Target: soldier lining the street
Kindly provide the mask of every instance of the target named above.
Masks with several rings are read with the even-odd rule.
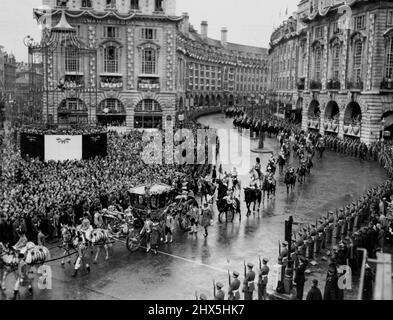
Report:
[[[248,270],[245,276],[243,287],[242,291],[244,292],[244,300],[253,300],[253,293],[255,289],[255,282],[254,284],[255,278],[255,273],[253,270],[254,265],[253,264],[249,262],[247,265]]]
[[[240,281],[238,278],[240,276],[239,272],[235,271],[233,273],[233,277],[232,281],[230,278],[230,283],[228,293],[228,300],[240,300],[240,295],[239,290],[241,282]]]
[[[215,294],[215,299],[213,300],[225,300],[225,294],[223,290],[221,289],[225,286],[220,282],[217,282],[216,284],[217,292]]]
[[[266,300],[267,293],[266,291],[268,280],[268,275],[270,270],[267,264],[269,260],[267,258],[263,258],[263,264],[260,269],[259,271],[258,278],[258,300]]]

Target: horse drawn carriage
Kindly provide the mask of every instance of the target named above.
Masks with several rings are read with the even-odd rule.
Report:
[[[143,185],[129,190],[130,202],[132,209],[132,222],[130,226],[126,240],[127,249],[133,252],[137,250],[141,246],[143,238],[141,231],[149,214],[151,220],[164,224],[167,210],[173,203],[175,195],[174,189],[170,186],[162,184],[157,184],[149,186]]]

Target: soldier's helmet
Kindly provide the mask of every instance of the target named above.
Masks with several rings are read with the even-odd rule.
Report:
[[[221,289],[225,286],[220,282],[218,282],[217,281],[216,286],[218,289]]]

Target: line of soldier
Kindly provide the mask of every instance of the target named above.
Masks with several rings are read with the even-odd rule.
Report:
[[[255,282],[256,274],[254,270],[254,264],[250,262],[244,264],[244,278],[243,282],[242,291],[244,295],[244,300],[253,300],[254,296],[254,292],[256,291]],[[257,288],[258,300],[267,300],[267,293],[266,289],[268,281],[268,275],[270,270],[268,266],[269,259],[266,258],[259,259],[259,270],[258,275]],[[240,292],[241,282],[239,278],[240,273],[236,271],[233,271],[232,276],[229,271],[228,269],[228,295],[227,300],[233,301],[241,299]],[[225,300],[224,284],[220,282],[215,283],[213,280],[213,294],[214,300]],[[199,295],[199,300],[207,300],[207,296],[204,294]]]
[[[345,138],[343,139],[339,138],[335,135],[325,135],[326,148],[339,153],[354,157],[358,157],[364,160],[382,161],[380,156],[386,148],[391,147],[388,141],[378,141],[368,146],[364,143],[357,139]],[[289,131],[292,133],[299,134],[302,130],[300,125],[296,125],[287,120],[281,119],[276,119],[278,121],[270,121],[271,124],[281,130]],[[226,117],[236,117],[244,114],[242,109],[233,107],[226,110]],[[254,114],[254,119],[260,119],[261,115],[261,111],[257,110]],[[266,120],[270,120],[275,119],[275,115],[269,115],[265,114]],[[253,123],[252,115],[246,112],[247,115]],[[319,134],[312,134],[316,137]]]
[[[306,226],[296,234],[292,244],[290,257],[295,271],[305,261],[314,259],[322,253],[323,249],[331,252],[330,265],[349,265],[354,273],[358,272],[361,262],[362,256],[358,252],[357,248],[363,248],[367,249],[368,257],[374,258],[376,250],[381,250],[381,242],[384,240],[380,238],[385,236],[385,227],[378,221],[376,209],[382,198],[391,196],[393,192],[393,184],[390,179],[376,188],[369,189],[359,200],[335,212],[328,212],[327,216],[320,219],[314,224]],[[282,265],[281,276],[281,283],[284,283],[285,273],[288,262],[288,242],[283,242],[279,252],[278,263]],[[302,294],[297,297],[302,300]]]

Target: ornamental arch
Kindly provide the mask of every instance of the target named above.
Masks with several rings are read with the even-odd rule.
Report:
[[[347,106],[344,113],[344,124],[347,125],[351,124],[355,124],[357,125],[361,123],[362,119],[362,113],[360,105],[356,102],[350,102]]]
[[[339,106],[336,101],[332,100],[328,102],[325,109],[324,119],[327,120],[337,120],[339,119],[340,111]]]
[[[311,118],[320,118],[321,111],[320,106],[320,104],[316,99],[312,100],[309,106],[308,113],[308,117]]]

